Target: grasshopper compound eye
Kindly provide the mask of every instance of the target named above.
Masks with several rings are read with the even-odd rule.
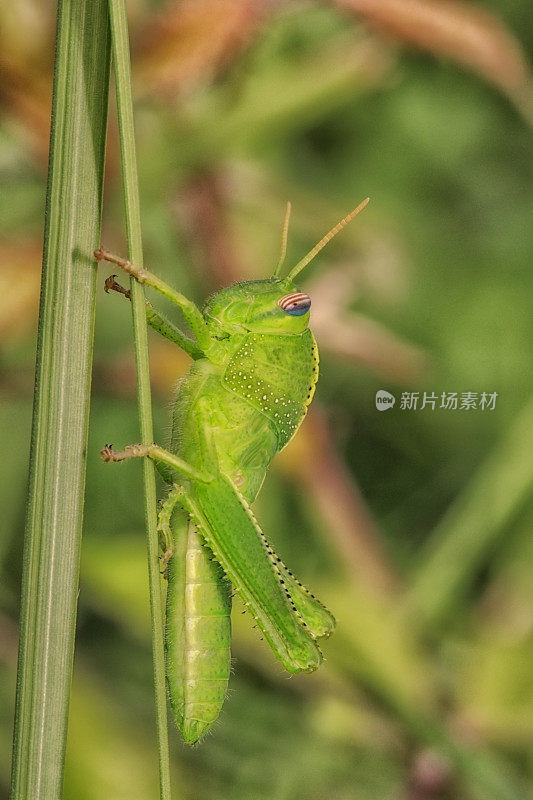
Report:
[[[309,296],[303,293],[292,293],[281,298],[278,302],[279,307],[286,313],[293,316],[300,316],[306,313],[311,308],[311,300]]]

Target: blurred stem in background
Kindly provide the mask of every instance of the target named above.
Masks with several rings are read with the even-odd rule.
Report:
[[[22,602],[12,780],[12,800],[42,800],[61,796],[75,632],[93,344],[96,269],[91,254],[99,240],[107,113],[110,50],[106,0],[79,3],[65,0],[59,3],[41,300],[37,354],[29,491],[23,571]]]
[[[431,631],[458,610],[462,597],[470,588],[500,537],[505,533],[511,520],[516,517],[531,496],[533,480],[533,467],[531,456],[533,449],[533,403],[529,402],[514,422],[505,438],[478,470],[474,478],[454,502],[424,545],[404,604],[411,614],[415,612],[421,623]]]

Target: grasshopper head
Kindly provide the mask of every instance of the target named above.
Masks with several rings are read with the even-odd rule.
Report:
[[[286,334],[300,334],[308,327],[310,314],[311,300],[307,295],[300,292],[294,287],[291,281],[272,278],[271,279],[238,283],[220,291],[209,300],[203,313],[210,328],[219,328],[226,334],[250,331],[255,332]]]

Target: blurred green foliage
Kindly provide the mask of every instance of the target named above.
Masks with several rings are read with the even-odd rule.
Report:
[[[287,678],[238,608],[234,616],[234,673],[222,717],[202,746],[190,750],[172,736],[175,799],[318,800],[472,800],[525,798],[531,785],[532,691],[531,517],[533,508],[532,297],[533,210],[531,129],[512,103],[488,83],[449,60],[396,45],[324,3],[290,3],[236,21],[244,33],[216,59],[219,18],[199,20],[207,42],[180,85],[164,84],[159,70],[168,53],[144,33],[155,13],[169,32],[180,5],[134,4],[132,18],[140,185],[147,265],[198,301],[235,278],[267,275],[277,259],[285,200],[294,203],[288,260],[292,264],[367,193],[373,203],[309,269],[305,288],[348,280],[350,291],[334,308],[315,303],[321,366],[315,415],[270,474],[257,504],[257,514],[281,555],[336,613],[339,630],[324,646],[327,662],[316,675]],[[149,622],[139,465],[104,466],[97,454],[105,442],[121,445],[138,440],[128,303],[101,293],[98,306],[84,542],[65,798],[146,800],[157,797]],[[16,640],[41,236],[46,172],[46,76],[51,63],[53,8],[28,2],[4,14],[12,32],[6,58],[11,81],[0,126],[4,262],[0,284],[0,424],[3,454],[0,470],[1,651],[0,798],[7,797],[16,658]],[[152,337],[157,440],[166,437],[172,385],[187,367],[186,358]],[[499,392],[495,410],[400,410],[402,391]],[[124,250],[116,133],[110,132],[104,240],[107,247]],[[531,54],[533,31],[527,2],[483,4],[507,25]],[[395,408],[382,414],[374,406],[375,391],[384,388],[397,395]],[[354,343],[332,337],[334,322],[343,314]],[[180,76],[182,44],[199,32],[188,27],[176,47],[175,75]],[[384,365],[381,343],[399,348]],[[317,475],[322,452],[327,473]]]

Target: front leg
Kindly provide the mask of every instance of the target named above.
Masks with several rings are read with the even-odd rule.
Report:
[[[155,310],[150,302],[146,299],[146,319],[148,324],[156,331],[166,338],[179,346],[195,360],[206,356],[204,353],[193,340],[186,335],[163,315]],[[114,291],[123,295],[128,299],[131,299],[131,291],[125,288],[115,281],[116,275],[111,275],[105,281],[104,288],[105,292]]]
[[[128,260],[114,254],[101,247],[94,251],[94,256],[97,261],[106,261],[117,265],[140,283],[144,284],[156,290],[179,307],[182,311],[186,320],[194,334],[202,351],[208,356],[213,349],[214,342],[209,334],[204,318],[196,305],[183,295],[175,290],[151,272],[136,266]]]

